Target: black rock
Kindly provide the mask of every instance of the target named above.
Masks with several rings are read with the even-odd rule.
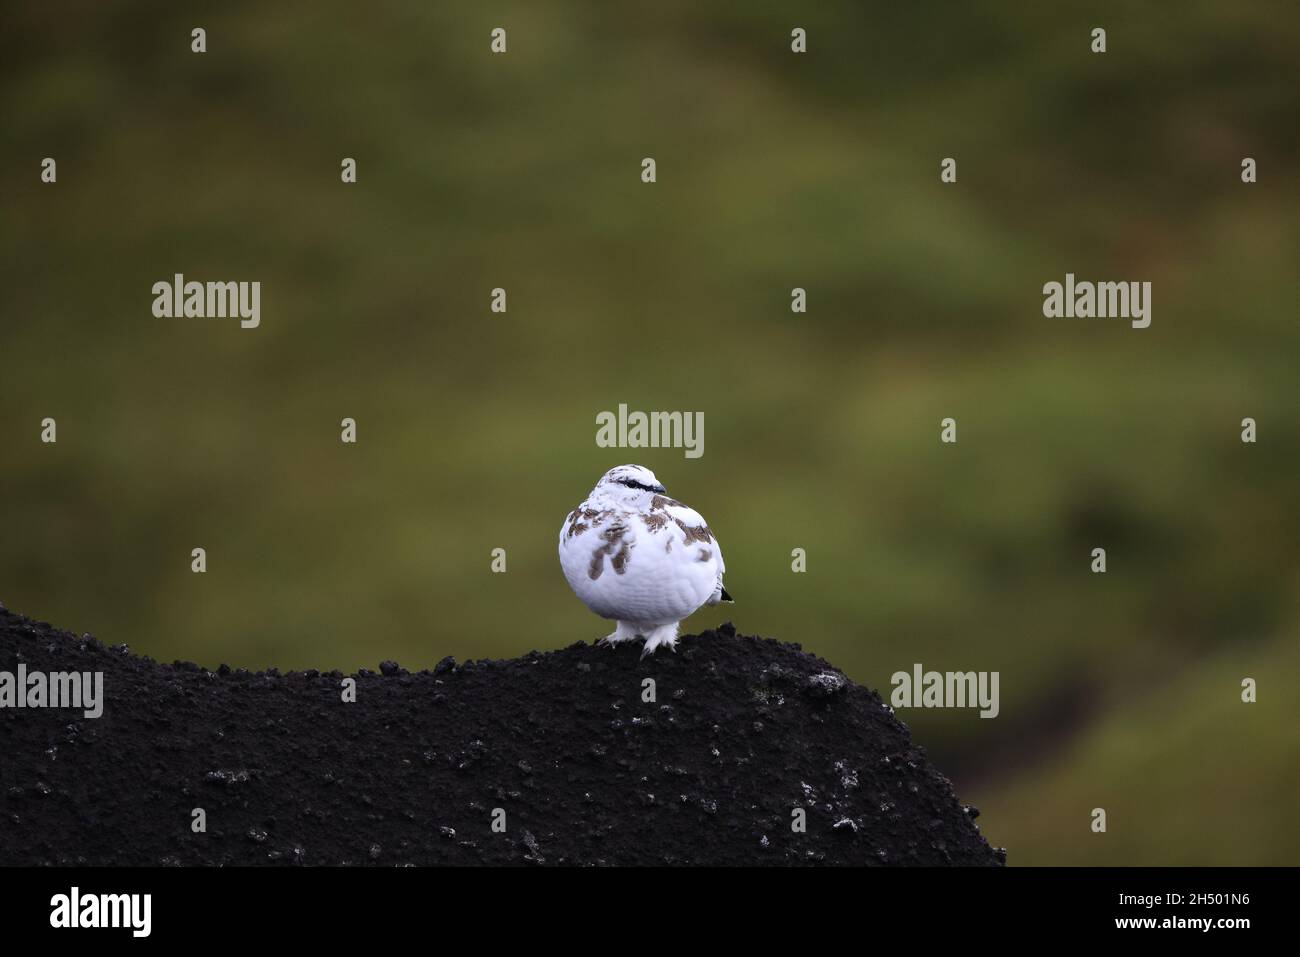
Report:
[[[948,783],[877,694],[848,680],[831,665],[790,645],[738,634],[732,626],[681,639],[679,650],[640,660],[641,647],[574,644],[561,650],[459,669],[449,655],[432,672],[406,673],[389,661],[379,667],[403,680],[368,682],[353,704],[341,699],[338,670],[314,683],[308,673],[249,672],[160,665],[0,610],[0,669],[103,671],[105,708],[97,720],[53,708],[8,712],[0,724],[0,793],[7,803],[0,832],[0,862],[13,866],[72,860],[107,866],[413,864],[925,864],[998,865],[1006,851],[991,848]],[[641,681],[650,674],[671,697],[672,707],[641,703]],[[207,811],[208,833],[196,841],[189,828],[195,806]],[[50,758],[51,743],[66,741],[70,719],[80,728],[74,743]],[[789,831],[794,806],[806,810],[806,833]],[[498,807],[508,816],[505,835],[491,831]]]

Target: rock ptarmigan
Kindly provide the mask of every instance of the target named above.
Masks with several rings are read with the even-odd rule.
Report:
[[[585,500],[567,516],[559,535],[559,559],[571,589],[595,614],[617,621],[615,631],[601,640],[610,644],[645,638],[642,658],[664,645],[675,649],[679,622],[703,606],[733,601],[723,586],[724,561],[719,545],[700,513],[671,498],[651,470],[637,465],[621,465],[605,473]]]

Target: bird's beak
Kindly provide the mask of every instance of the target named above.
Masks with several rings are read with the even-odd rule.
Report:
[[[659,485],[654,486],[654,492],[661,494],[666,494],[666,488],[661,484],[657,484]]]

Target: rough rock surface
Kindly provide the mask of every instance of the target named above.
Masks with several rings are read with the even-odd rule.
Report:
[[[0,672],[103,672],[105,705],[101,718],[86,718],[79,709],[0,708],[0,864],[718,864],[1000,864],[1006,854],[987,845],[973,819],[880,697],[794,645],[736,634],[730,625],[681,640],[678,651],[639,661],[639,647],[573,646],[508,661],[442,662],[432,671],[409,673],[391,662],[355,675],[356,702],[343,702],[341,672],[256,673],[184,663],[162,664],[0,609]],[[206,813],[206,834],[191,831],[195,808]],[[806,812],[806,833],[791,830],[796,807]],[[497,808],[505,810],[504,834],[491,828]],[[644,701],[646,677],[655,679],[654,701]]]

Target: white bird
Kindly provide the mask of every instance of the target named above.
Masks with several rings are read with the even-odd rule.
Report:
[[[610,644],[644,638],[643,658],[663,645],[675,650],[679,622],[703,606],[733,601],[723,586],[724,561],[719,544],[699,513],[669,496],[651,470],[637,465],[622,465],[607,471],[584,501],[567,516],[559,535],[559,556],[564,575],[576,595],[597,615],[617,621],[615,631],[601,640]]]

